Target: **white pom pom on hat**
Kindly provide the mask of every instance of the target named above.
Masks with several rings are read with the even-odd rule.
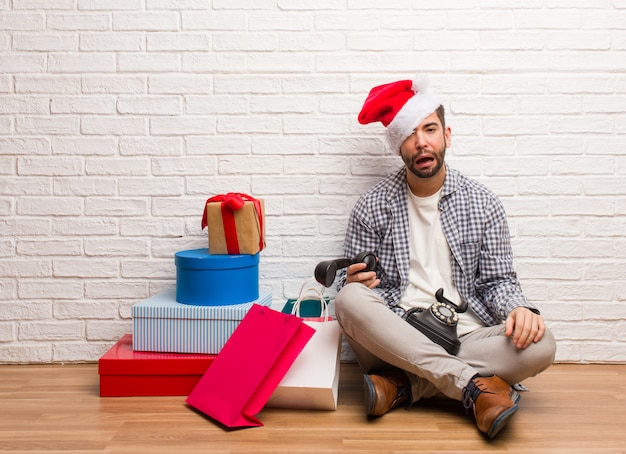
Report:
[[[386,136],[391,149],[398,152],[402,143],[426,117],[435,111],[441,104],[437,95],[430,89],[428,77],[424,75],[418,75],[412,80],[403,80],[377,86],[370,91],[359,114],[358,119],[362,125],[379,121],[386,127]]]

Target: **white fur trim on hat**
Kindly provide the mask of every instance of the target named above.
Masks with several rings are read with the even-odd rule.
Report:
[[[404,140],[412,134],[414,130],[424,119],[435,111],[442,104],[435,93],[430,90],[427,76],[418,76],[413,80],[412,87],[416,94],[406,102],[386,128],[386,137],[392,150],[399,152],[400,147]]]

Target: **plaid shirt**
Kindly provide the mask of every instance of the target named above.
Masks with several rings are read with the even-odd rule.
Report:
[[[539,314],[523,295],[513,267],[513,259],[508,226],[504,209],[498,198],[483,185],[462,175],[446,165],[446,175],[439,202],[440,218],[442,229],[451,250],[452,278],[461,296],[484,323],[489,326],[503,322],[514,308],[524,306]],[[378,257],[377,276],[381,282],[374,290],[386,301],[387,305],[400,315],[404,312],[398,305],[402,294],[409,282],[409,223],[407,207],[407,192],[406,171],[403,167],[397,174],[388,176],[365,193],[357,202],[350,216],[344,246],[345,257],[353,257],[360,252],[373,251]],[[345,285],[345,268],[338,279],[338,290]]]

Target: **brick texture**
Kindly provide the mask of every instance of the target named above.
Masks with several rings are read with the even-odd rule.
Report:
[[[626,157],[626,3],[622,0],[585,1],[545,0],[447,0],[424,7],[416,0],[306,2],[290,0],[12,0],[0,4],[0,363],[93,362],[132,326],[131,305],[175,284],[174,253],[207,245],[200,221],[205,198],[224,192],[246,192],[266,199],[267,245],[260,263],[260,287],[273,292],[275,306],[295,295],[318,261],[340,255],[347,215],[359,194],[402,163],[385,147],[379,125],[359,126],[355,117],[370,87],[425,71],[444,100],[454,139],[447,158],[451,165],[488,185],[502,198],[509,216],[517,268],[525,292],[542,310],[559,341],[558,362],[626,362]]]

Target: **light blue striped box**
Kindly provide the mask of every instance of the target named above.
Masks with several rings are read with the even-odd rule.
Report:
[[[218,353],[254,303],[264,306],[271,306],[272,298],[272,293],[261,293],[257,300],[242,304],[221,306],[205,306],[184,304],[176,302],[176,290],[172,289],[156,295],[133,306],[133,349],[137,351],[216,354]]]

